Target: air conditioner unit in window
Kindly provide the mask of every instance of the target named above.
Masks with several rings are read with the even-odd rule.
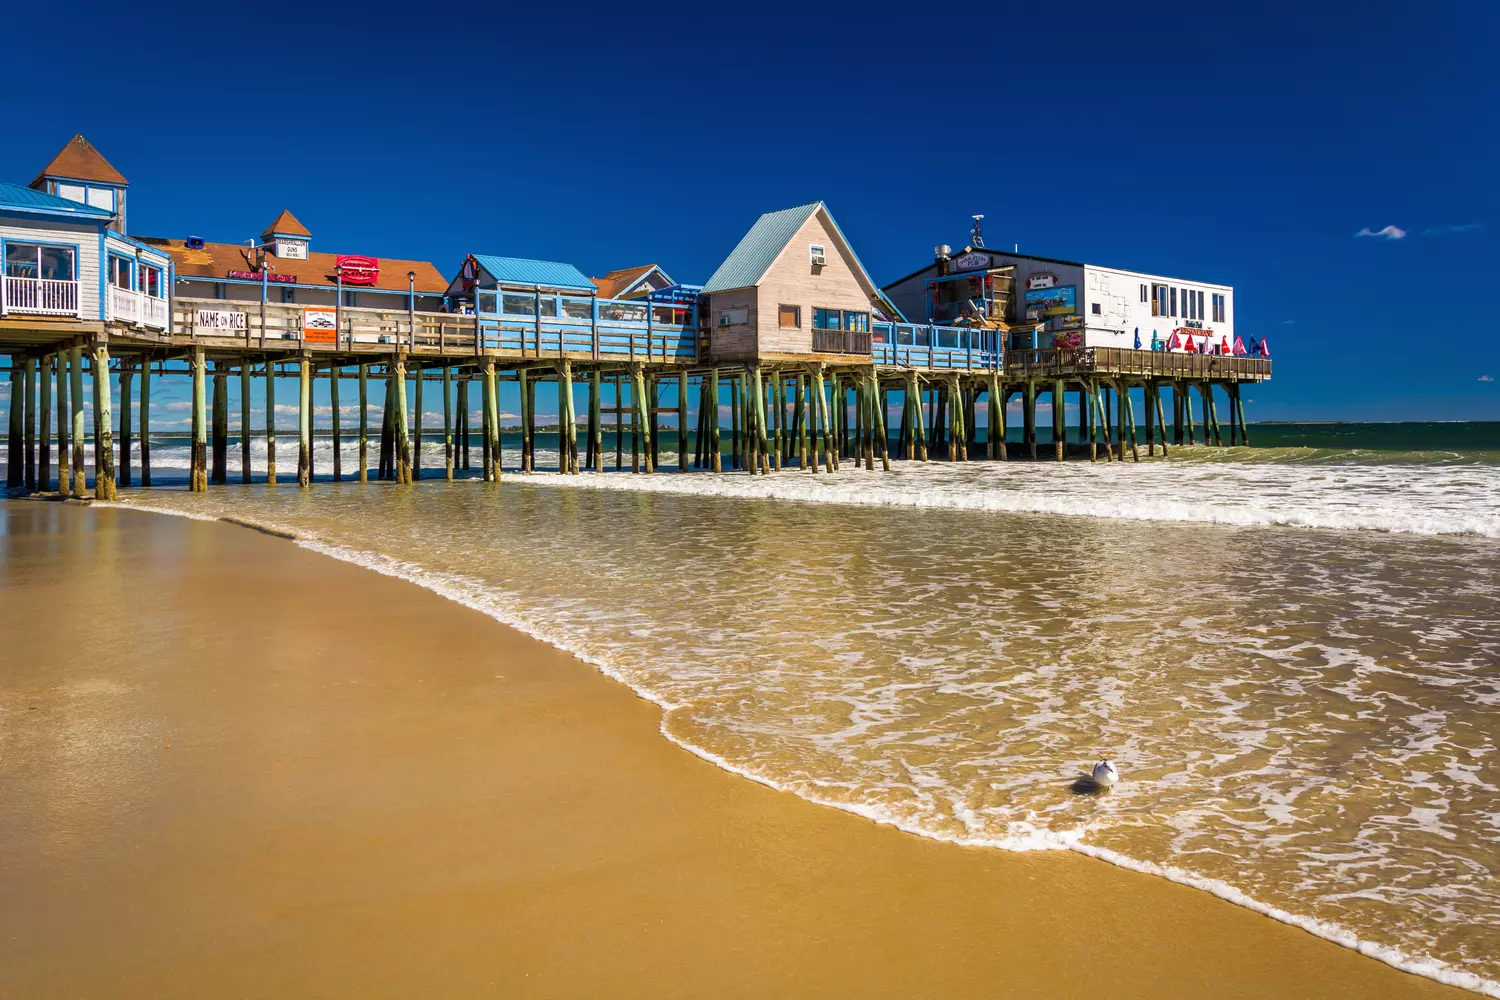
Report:
[[[825,266],[827,262],[825,255],[813,255],[811,258],[811,262],[812,266]]]

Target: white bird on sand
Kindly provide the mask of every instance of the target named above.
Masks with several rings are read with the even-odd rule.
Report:
[[[1092,779],[1100,788],[1109,788],[1115,785],[1119,778],[1118,772],[1114,765],[1108,760],[1102,760],[1092,769]]]

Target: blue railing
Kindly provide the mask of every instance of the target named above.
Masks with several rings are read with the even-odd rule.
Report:
[[[599,357],[625,357],[642,360],[696,360],[697,296],[680,292],[647,299],[603,299],[554,293],[518,292],[482,290],[476,293],[478,339],[482,348],[514,350],[538,356],[571,353]]]
[[[872,354],[874,363],[933,369],[994,369],[1000,364],[1000,331],[975,328],[881,322],[872,324]]]

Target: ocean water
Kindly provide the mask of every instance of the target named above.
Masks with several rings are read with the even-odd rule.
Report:
[[[1261,448],[1174,450],[1172,459],[1132,463],[898,463],[890,474],[845,468],[837,474],[507,475],[505,483],[343,484],[220,487],[196,497],[177,486],[121,493],[123,503],[201,517],[233,516],[292,531],[305,546],[419,583],[573,652],[664,707],[663,735],[721,766],[794,793],[929,837],[1010,850],[1069,849],[1196,886],[1417,973],[1500,997],[1500,793],[1495,736],[1500,710],[1500,462],[1484,433],[1450,449],[1424,437],[1382,449],[1366,440],[1282,442]],[[1113,791],[1093,795],[1076,782],[1101,755],[1116,761],[1124,779]],[[165,447],[153,453],[164,476],[176,457]]]

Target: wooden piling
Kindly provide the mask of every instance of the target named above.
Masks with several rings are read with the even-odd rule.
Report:
[[[614,467],[617,472],[623,468],[623,418],[624,414],[623,401],[623,377],[617,374],[613,378],[614,397],[615,459]]]
[[[1165,459],[1168,455],[1167,432],[1163,405],[1161,399],[1161,386],[1159,382],[1154,388],[1154,403],[1157,423],[1160,432],[1162,455]]]
[[[882,394],[877,375],[872,367],[870,378],[872,386],[872,394],[875,400],[874,431],[883,471],[890,472],[889,443],[887,429],[887,398]]]
[[[7,475],[6,480],[8,489],[14,489],[24,485],[25,470],[24,447],[24,361],[20,361],[13,353],[10,357],[10,389],[8,400]]]
[[[1128,430],[1131,455],[1134,462],[1139,462],[1139,454],[1133,400],[1130,394],[1130,386],[1122,381],[1120,385],[1120,392],[1125,414],[1125,426]]]
[[[1216,400],[1212,383],[1205,381],[1199,385],[1204,399],[1205,441],[1219,447],[1224,447],[1224,441],[1217,415]],[[1213,438],[1210,442],[1210,433]]]
[[[424,398],[424,370],[420,363],[414,360],[414,390],[413,427],[411,451],[411,481],[419,480],[422,476],[421,465],[421,456]]]
[[[81,345],[75,342],[69,350],[71,425],[70,435],[72,439],[72,473],[73,477],[72,496],[82,498],[86,491],[86,477],[84,443],[85,427],[83,396],[83,362]]]
[[[266,371],[265,404],[267,465],[267,483],[274,486],[277,481],[275,438],[275,367],[273,362],[268,356],[265,360]]]
[[[37,488],[36,435],[37,422],[36,417],[37,393],[36,386],[37,364],[36,359],[28,357],[24,363],[23,407],[24,411],[24,482],[27,489],[34,492]]]
[[[559,364],[559,407],[562,424],[560,428],[560,471],[574,476],[579,473],[577,437],[577,426],[572,375],[572,362],[564,358]]]
[[[709,444],[711,471],[715,473],[722,473],[722,447],[720,427],[719,397],[719,368],[710,369],[708,388],[709,426]]]
[[[208,469],[208,446],[205,374],[206,365],[203,347],[195,345],[191,350],[190,361],[191,393],[191,421],[190,492],[206,492],[209,478]]]
[[[1025,384],[1023,402],[1023,431],[1031,459],[1035,460],[1037,456],[1036,421],[1036,386],[1033,380],[1028,379]]]
[[[240,364],[240,398],[241,406],[239,430],[242,469],[241,474],[242,483],[249,484],[252,480],[251,451],[251,367],[248,357]],[[147,458],[147,434],[146,425],[147,391],[149,387],[149,362],[145,369],[142,396],[142,449],[143,485],[149,485],[149,466]]]
[[[120,438],[117,443],[120,448],[120,462],[115,468],[115,481],[122,486],[130,486],[130,390],[133,380],[132,363],[120,357]],[[45,427],[45,411],[43,411],[43,427]]]
[[[1062,380],[1054,380],[1051,393],[1052,411],[1052,431],[1056,461],[1064,461],[1066,456],[1066,420],[1065,399],[1066,395],[1065,384]]]
[[[1156,448],[1154,422],[1156,410],[1155,400],[1158,389],[1157,384],[1153,382],[1147,382],[1143,388],[1143,411],[1148,457],[1154,457]]]
[[[470,420],[470,408],[468,399],[469,375],[464,375],[459,379],[457,387],[457,422],[458,426],[457,449],[457,466],[464,471],[471,471]]]
[[[492,458],[491,465],[491,481],[502,482],[503,458],[503,444],[499,414],[497,382],[493,360],[487,358],[485,362],[484,375],[484,390],[486,402],[490,415],[490,449]]]
[[[1237,415],[1242,445],[1247,447],[1251,445],[1244,409],[1241,387],[1240,383],[1234,383],[1233,388],[1233,402]]]
[[[311,427],[311,358],[304,353],[297,360],[298,378],[298,485],[302,487],[311,486],[311,452],[312,448]]]
[[[391,368],[388,364],[384,385],[381,432],[377,465],[377,478],[383,481],[391,478],[394,463],[393,456],[394,433],[393,429],[394,385]]]
[[[98,461],[96,472],[95,497],[100,500],[111,501],[116,500],[116,485],[111,424],[112,414],[108,345],[101,340],[95,343],[93,360],[96,442]]]
[[[590,373],[590,393],[589,402],[590,410],[589,425],[590,447],[592,459],[591,470],[602,474],[603,468],[602,448],[603,444],[602,427],[602,373],[596,366]]]
[[[810,399],[808,387],[809,377],[805,372],[798,372],[796,377],[795,396],[792,431],[794,435],[798,468],[804,470],[808,468],[809,448],[809,434],[808,429],[809,417],[808,404]]]
[[[228,410],[227,383],[227,371],[225,363],[217,360],[214,364],[212,407],[212,447],[211,451],[212,467],[211,483],[227,484]],[[122,406],[129,405],[123,401],[125,393],[122,388]]]
[[[368,366],[362,363],[357,366],[358,417],[358,458],[357,481],[365,484],[368,480]]]
[[[642,467],[645,474],[654,472],[652,459],[651,434],[651,424],[648,410],[650,404],[645,391],[645,381],[644,366],[636,362],[632,367],[632,399],[635,416],[635,424],[642,438]]]
[[[62,349],[55,356],[57,441],[58,445],[58,493],[67,494],[71,488],[70,443],[70,425],[68,357],[67,349]],[[143,485],[149,485],[149,481],[143,480]],[[142,470],[149,469],[149,465],[144,465]],[[146,457],[143,450],[143,464]]]
[[[44,356],[39,363],[39,378],[38,409],[40,426],[37,467],[38,488],[44,492],[50,492],[51,476],[51,450],[52,444],[51,421],[51,396],[53,360],[52,356]]]
[[[493,474],[494,464],[493,457],[491,453],[491,418],[485,384],[482,378],[480,382],[481,410],[481,459],[482,481],[490,482]]]
[[[529,404],[533,398],[529,390],[531,382],[529,369],[521,368],[517,372],[518,388],[520,411],[521,451],[520,468],[522,472],[532,471],[533,422],[529,416]]]
[[[688,461],[689,438],[688,423],[689,410],[688,401],[689,383],[687,371],[683,369],[678,372],[677,413],[678,437],[678,456],[679,472],[687,472],[689,468]]]
[[[1187,444],[1191,446],[1196,444],[1195,422],[1193,412],[1191,383],[1178,383],[1181,388],[1182,406],[1184,415]]]
[[[332,477],[335,482],[342,482],[342,454],[341,409],[339,386],[343,369],[336,364],[329,368],[332,458]]]
[[[450,481],[454,480],[454,443],[452,419],[453,398],[452,367],[445,365],[442,370],[443,398],[444,455],[445,480]]]

